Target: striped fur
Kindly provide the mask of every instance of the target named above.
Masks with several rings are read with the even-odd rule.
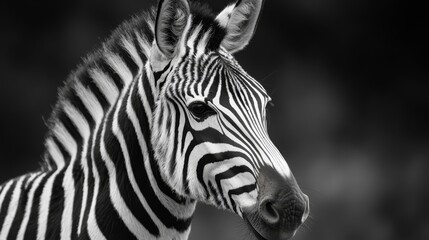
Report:
[[[257,177],[261,166],[270,166],[286,179],[292,177],[287,164],[267,135],[265,106],[271,100],[261,85],[244,71],[230,53],[242,49],[242,45],[234,47],[230,42],[241,33],[235,27],[232,36],[228,27],[229,15],[224,13],[235,10],[230,6],[217,17],[203,7],[180,0],[165,0],[160,2],[160,9],[166,4],[182,4],[180,34],[163,43],[168,50],[164,52],[160,38],[172,37],[164,34],[157,35],[155,11],[133,19],[122,25],[100,49],[89,56],[70,77],[60,92],[59,100],[49,122],[49,131],[45,143],[44,166],[40,171],[22,176],[0,186],[0,239],[187,239],[196,202],[201,201],[235,212],[241,216],[244,208],[254,205],[258,195]],[[204,104],[211,114],[200,118],[191,108],[194,103]],[[248,26],[239,43],[247,44],[256,27]],[[260,9],[262,2],[252,7],[250,1],[235,5],[239,10]],[[257,16],[250,17],[249,23],[235,23],[246,16],[234,14],[233,24],[256,24]],[[170,17],[175,21],[175,12],[157,12],[157,20]]]

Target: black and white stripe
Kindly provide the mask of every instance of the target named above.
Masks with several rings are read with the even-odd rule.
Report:
[[[45,165],[40,171],[17,178],[0,186],[0,239],[186,239],[189,233],[192,216],[197,201],[204,201],[241,214],[242,208],[250,205],[256,200],[258,188],[256,178],[260,166],[272,166],[287,178],[291,174],[286,163],[267,135],[265,119],[265,108],[269,98],[262,86],[246,73],[233,58],[231,53],[240,50],[250,39],[255,27],[257,15],[235,10],[256,9],[260,1],[242,1],[228,7],[216,17],[200,6],[189,5],[185,0],[160,0],[158,12],[135,18],[121,26],[103,47],[88,57],[69,78],[60,94],[60,98],[49,123],[49,132],[46,139]],[[203,117],[197,117],[190,107],[195,102],[201,103],[211,113]],[[240,36],[237,26],[245,28]],[[162,24],[169,21],[177,22],[170,24]]]

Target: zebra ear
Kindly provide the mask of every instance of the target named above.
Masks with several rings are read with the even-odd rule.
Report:
[[[216,18],[216,19],[220,25],[226,28],[227,33],[221,44],[225,49],[232,53],[236,52],[244,48],[249,42],[253,35],[255,31],[258,20],[263,4],[264,0],[238,0],[236,3],[225,8]]]
[[[171,58],[176,49],[177,44],[181,37],[187,23],[188,18],[190,14],[190,9],[187,0],[160,0],[158,6],[155,29],[155,38],[157,45],[159,49],[166,57]]]

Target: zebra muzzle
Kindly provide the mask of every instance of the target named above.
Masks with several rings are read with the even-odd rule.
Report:
[[[259,191],[258,196],[258,200],[256,204],[250,208],[244,209],[243,216],[251,230],[257,239],[274,240],[280,240],[289,239],[294,236],[298,228],[307,218],[309,214],[309,198],[299,188],[294,178],[288,179],[283,178],[273,169],[262,169],[259,175],[258,180]]]

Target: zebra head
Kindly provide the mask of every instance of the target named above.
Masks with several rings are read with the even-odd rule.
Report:
[[[185,0],[161,0],[158,7],[155,25],[155,39],[147,67],[152,70],[156,90],[155,105],[152,122],[152,144],[164,178],[178,193],[188,198],[208,203],[218,207],[231,210],[243,217],[259,239],[286,239],[291,237],[308,216],[309,210],[309,199],[299,188],[285,160],[268,136],[266,120],[266,106],[270,98],[262,86],[244,71],[231,54],[247,46],[255,30],[259,14],[263,4],[263,0],[242,0],[226,8],[216,17],[200,6],[190,4]]]

